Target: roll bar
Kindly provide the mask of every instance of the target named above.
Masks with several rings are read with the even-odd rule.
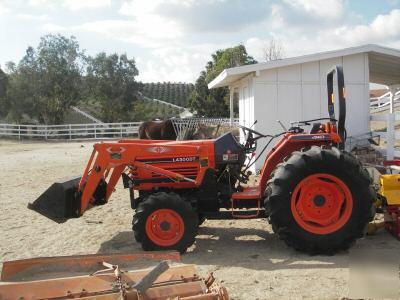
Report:
[[[328,102],[328,110],[329,116],[331,120],[335,120],[334,97],[334,87],[333,83],[334,75],[336,74],[337,81],[338,87],[339,115],[337,123],[337,129],[342,141],[339,145],[339,149],[344,149],[344,144],[346,137],[345,121],[346,119],[346,108],[345,89],[343,69],[341,66],[334,66],[327,74],[327,80]]]

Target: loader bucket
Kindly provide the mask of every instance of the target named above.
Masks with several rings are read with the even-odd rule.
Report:
[[[32,203],[28,203],[28,208],[35,211],[48,218],[58,223],[62,223],[71,218],[75,218],[80,217],[80,198],[77,189],[81,177],[77,177],[54,183]]]

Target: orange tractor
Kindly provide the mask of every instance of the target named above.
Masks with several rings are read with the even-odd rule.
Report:
[[[346,107],[343,72],[341,67],[335,67],[327,75],[329,117],[299,122],[284,132],[273,136],[260,133],[252,129],[241,126],[245,139],[244,144],[239,143],[231,132],[212,140],[178,141],[125,139],[117,142],[104,142],[96,144],[82,177],[54,185],[30,206],[35,210],[54,220],[63,221],[72,217],[80,217],[89,206],[104,204],[108,202],[121,175],[124,187],[130,190],[131,207],[135,210],[132,223],[135,238],[145,250],[165,250],[173,249],[183,252],[194,243],[199,225],[204,219],[247,218],[268,218],[274,231],[289,245],[298,250],[309,253],[331,253],[347,248],[358,238],[362,237],[366,226],[373,219],[373,202],[376,196],[368,173],[352,155],[344,151]],[[267,155],[257,184],[253,186],[246,185],[250,175],[249,168],[261,155],[274,139],[281,138]],[[333,80],[336,74],[338,86],[339,118],[335,120],[334,105],[334,89]],[[257,146],[257,141],[262,138],[270,139],[258,156],[252,155]],[[312,124],[311,130],[306,133],[304,128]]]

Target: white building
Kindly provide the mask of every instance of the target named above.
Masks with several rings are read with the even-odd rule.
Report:
[[[258,131],[269,134],[275,134],[282,131],[277,119],[290,128],[290,122],[324,117],[328,117],[327,102],[326,73],[335,65],[343,65],[346,90],[347,114],[346,125],[348,136],[358,135],[370,132],[370,107],[369,88],[370,82],[389,86],[394,91],[400,84],[400,50],[373,45],[356,47],[296,57],[226,69],[209,84],[209,88],[228,86],[231,92],[231,98],[230,113],[233,118],[233,103],[234,93],[238,93],[239,103],[239,119],[241,124],[250,127],[256,119],[258,123],[253,127]],[[256,165],[256,169],[260,169],[265,159],[261,158]],[[259,149],[263,147],[263,142],[259,142]]]

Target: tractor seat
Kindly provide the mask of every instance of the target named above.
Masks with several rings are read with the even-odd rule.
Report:
[[[313,122],[312,127],[309,133],[312,134],[320,133],[322,129],[321,126],[323,124],[319,123],[314,123]]]

